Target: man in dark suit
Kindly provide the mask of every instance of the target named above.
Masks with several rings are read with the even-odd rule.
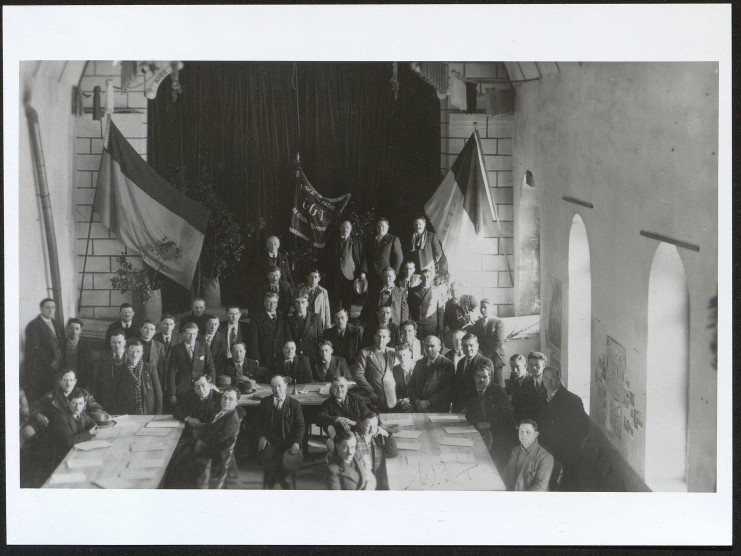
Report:
[[[25,332],[25,341],[24,374],[22,384],[29,402],[38,399],[53,388],[55,373],[60,369],[61,355],[59,348],[59,341],[63,336],[63,332],[54,319],[56,310],[56,305],[54,300],[48,298],[41,301],[40,306],[41,313],[27,325]]]
[[[453,332],[451,337],[453,345],[452,349],[451,349],[444,353],[444,356],[453,362],[456,369],[459,361],[465,357],[462,346],[462,342],[463,338],[466,334],[463,330],[457,330]]]
[[[168,381],[167,394],[173,407],[177,404],[178,398],[190,392],[193,378],[206,374],[210,376],[213,382],[215,378],[215,369],[210,350],[204,342],[197,340],[198,328],[195,323],[189,323],[184,330],[184,342],[173,347],[169,359],[167,375]]]
[[[409,317],[418,323],[418,334],[421,339],[429,335],[433,335],[442,338],[444,318],[444,303],[440,289],[433,286],[433,270],[427,268],[422,271],[422,283],[408,291]]]
[[[278,294],[270,292],[264,296],[264,309],[252,317],[251,323],[248,333],[247,353],[250,358],[257,360],[261,367],[271,368],[274,359],[280,359],[283,346],[287,340],[292,338],[285,315],[277,310],[278,302]]]
[[[86,390],[76,386],[78,382],[76,372],[72,369],[67,369],[60,372],[58,384],[52,391],[48,393],[38,400],[30,404],[29,411],[29,420],[36,433],[38,433],[46,429],[53,418],[55,413],[66,409],[69,401],[69,397],[72,391],[77,390],[82,392],[85,403],[86,411],[91,412],[106,411],[95,399],[91,393]]]
[[[399,344],[395,349],[397,360],[401,362],[396,364],[393,369],[393,375],[396,387],[397,407],[398,411],[409,412],[414,411],[414,406],[410,400],[411,392],[411,382],[416,361],[413,358],[411,347],[407,344]]]
[[[154,335],[153,340],[159,342],[164,346],[165,368],[167,368],[172,347],[183,342],[183,337],[180,333],[176,331],[175,319],[170,313],[163,313],[161,318],[160,327],[160,331]]]
[[[111,334],[116,330],[123,330],[125,334],[126,340],[139,337],[139,329],[134,323],[135,312],[133,306],[128,303],[122,303],[119,310],[120,316],[120,320],[110,324],[106,332],[104,343],[104,349],[108,347]]]
[[[326,270],[328,268],[328,277],[331,309],[333,313],[343,307],[349,310],[355,297],[353,286],[354,281],[359,278],[367,278],[368,267],[362,242],[358,239],[352,237],[352,224],[346,219],[339,224],[339,235],[333,235],[327,250]]]
[[[166,370],[167,372],[165,350],[164,345],[154,339],[156,327],[153,321],[147,319],[142,324],[140,328],[140,338],[143,348],[143,360],[150,365],[152,369],[156,370],[159,380],[161,386],[166,386]]]
[[[220,323],[218,315],[206,315],[206,326],[205,330],[199,330],[199,339],[205,342],[209,347],[215,367],[219,367],[228,360],[227,353],[227,342],[225,336],[218,331]]]
[[[396,280],[396,285],[402,289],[402,291],[407,292],[411,289],[419,285],[422,281],[420,274],[416,273],[416,265],[414,261],[407,260],[403,263],[401,271]]]
[[[514,422],[518,423],[525,419],[530,419],[534,420],[537,416],[538,394],[535,389],[533,378],[527,371],[527,366],[525,357],[520,354],[515,354],[510,359],[511,375],[507,387],[507,392],[510,396],[514,413]]]
[[[535,391],[537,398],[545,398],[546,394],[545,387],[543,383],[543,372],[547,364],[547,360],[544,354],[540,352],[530,352],[527,357],[528,372],[532,378],[533,382],[533,387]]]
[[[177,419],[183,421],[193,430],[200,429],[213,420],[213,418],[219,411],[221,404],[221,398],[222,394],[213,388],[209,375],[202,375],[192,380],[192,390],[180,398],[178,404],[173,412],[173,416]],[[188,434],[188,430],[183,434]]]
[[[338,434],[332,455],[326,469],[327,485],[328,490],[376,490],[377,480],[366,464],[364,459],[357,451],[357,437],[352,433],[343,431]]]
[[[543,370],[543,381],[546,391],[546,398],[539,398],[537,420],[539,426],[541,443],[564,466],[564,488],[569,488],[574,486],[581,451],[590,429],[590,420],[584,410],[583,403],[580,397],[566,389],[561,383],[560,369],[549,366]]]
[[[356,428],[357,451],[365,461],[366,465],[377,478],[377,488],[381,490],[388,490],[388,478],[385,463],[386,458],[395,458],[398,454],[398,449],[393,435],[384,428],[379,426],[379,418],[377,414],[370,412],[363,417]]]
[[[494,310],[489,299],[482,299],[480,303],[480,311],[481,317],[475,322],[472,332],[478,337],[481,354],[492,360],[494,365],[498,370],[496,378],[500,380],[502,376],[502,369],[505,364],[503,347],[504,337],[504,324],[502,320],[490,314]],[[498,384],[503,387],[505,386],[503,381]]]
[[[371,406],[379,411],[388,411],[396,407],[397,403],[393,370],[396,361],[394,349],[387,347],[391,336],[387,328],[379,328],[375,334],[373,346],[361,350],[352,369],[357,386],[362,390],[364,395],[370,400]]]
[[[268,488],[272,489],[278,480],[283,489],[291,489],[286,479],[287,474],[282,465],[284,453],[288,451],[291,455],[298,455],[302,452],[300,446],[304,436],[305,428],[305,423],[300,403],[287,395],[287,387],[285,379],[279,375],[275,375],[271,380],[272,395],[261,400],[258,410],[257,423],[259,438],[258,445],[259,459],[265,471],[265,482]]]
[[[386,268],[391,267],[394,271],[394,278],[399,273],[403,259],[403,254],[400,241],[398,237],[389,233],[389,221],[385,218],[380,218],[376,224],[376,236],[370,242],[366,251],[371,262],[370,271],[369,282],[374,290],[379,289],[384,280],[382,275]]]
[[[278,301],[277,310],[287,316],[291,308],[294,292],[292,285],[287,281],[283,280],[280,268],[274,266],[268,269],[260,283],[259,287],[255,289],[255,294],[253,304],[255,312],[259,311],[265,297],[269,293],[274,293],[278,295]]]
[[[258,253],[255,263],[255,270],[260,278],[265,276],[269,269],[276,267],[280,269],[283,279],[292,286],[294,285],[291,262],[286,254],[280,251],[280,239],[276,236],[269,236],[265,243],[265,248]]]
[[[183,318],[180,323],[179,332],[182,334],[189,323],[194,323],[198,326],[199,330],[204,330],[206,323],[205,319],[206,313],[206,304],[204,299],[200,298],[196,298],[192,300],[191,310],[191,314],[184,317]]]
[[[316,424],[326,430],[331,438],[340,431],[350,432],[369,411],[361,396],[350,392],[347,379],[341,375],[332,379],[330,390],[330,397],[322,404],[320,412],[317,417]]]
[[[429,334],[424,340],[424,347],[425,357],[419,360],[415,365],[409,390],[409,398],[417,412],[447,413],[450,411],[451,397],[454,375],[453,363],[440,354],[441,346],[440,338]]]
[[[119,413],[116,406],[118,401],[117,392],[120,376],[124,369],[126,340],[123,330],[117,330],[112,333],[109,343],[109,347],[106,351],[101,359],[96,366],[93,381],[93,393],[101,405],[109,412],[115,414]]]
[[[75,318],[68,319],[65,331],[65,337],[60,343],[61,369],[75,370],[79,387],[84,388],[91,388],[94,370],[93,351],[89,341],[81,337],[81,333],[84,325],[80,319]]]
[[[227,358],[231,358],[231,350],[232,346],[238,343],[247,343],[247,332],[249,321],[245,317],[240,307],[236,305],[226,307],[227,320],[221,322],[219,326],[218,332],[224,335],[227,343]]]
[[[460,292],[461,284],[455,281],[450,283],[450,293],[451,297],[446,302],[444,313],[444,328],[446,332],[452,332],[463,329],[470,322],[468,314],[461,306]]]
[[[244,343],[237,343],[232,346],[232,358],[222,363],[218,373],[220,375],[225,375],[231,377],[231,384],[238,388],[240,383],[245,382],[247,379],[259,382],[266,382],[268,378],[267,369],[261,368],[256,360],[247,358],[246,355],[246,347]]]
[[[474,376],[476,391],[475,396],[468,401],[465,411],[466,420],[476,427],[481,433],[487,446],[490,450],[495,463],[500,470],[504,469],[516,440],[512,408],[505,390],[491,381],[491,368],[484,365],[474,367]]]
[[[49,427],[47,461],[46,465],[49,474],[53,471],[75,444],[87,441],[96,436],[99,431],[95,421],[85,412],[86,404],[83,392],[78,389],[74,389],[69,396],[67,405],[64,410],[55,412]]]
[[[306,295],[299,295],[294,298],[294,313],[287,318],[291,335],[297,346],[298,354],[309,358],[312,364],[318,360],[318,343],[323,331],[323,327],[318,317],[315,313],[308,311],[308,299]]]
[[[383,306],[378,309],[376,318],[371,322],[367,323],[363,335],[362,347],[367,347],[373,344],[376,330],[380,328],[388,328],[391,338],[389,344],[394,345],[399,344],[401,336],[398,324],[392,321],[392,308],[389,306]]]
[[[332,343],[328,340],[322,340],[319,344],[319,358],[313,365],[313,380],[319,382],[330,382],[338,376],[351,378],[351,374],[346,360],[342,357],[334,356]]]
[[[421,271],[427,268],[432,269],[436,274],[443,275],[447,273],[447,263],[443,252],[442,245],[436,234],[426,228],[426,219],[423,217],[419,217],[414,220],[415,233],[413,235],[411,245],[411,251],[408,258],[415,262],[417,268]]]
[[[361,346],[361,341],[362,331],[357,327],[348,323],[348,312],[346,308],[341,308],[334,313],[334,319],[335,325],[324,332],[322,336],[322,340],[327,340],[331,342],[333,346],[335,356],[343,357],[350,364],[354,361]]]
[[[271,368],[271,375],[281,375],[290,383],[294,382],[299,383],[308,383],[312,382],[312,376],[311,363],[308,357],[297,354],[296,342],[290,340],[284,343],[282,351],[283,357],[280,359],[275,359]]]
[[[474,398],[476,393],[473,370],[481,366],[486,366],[492,370],[492,381],[495,385],[501,383],[495,375],[496,371],[491,360],[483,356],[479,351],[478,338],[473,334],[468,334],[463,338],[462,345],[465,357],[459,361],[455,376],[456,377],[453,394],[452,412],[456,413],[463,412],[470,399]]]
[[[395,283],[396,274],[393,268],[388,267],[383,271],[382,278],[382,285],[376,287],[370,290],[368,302],[365,304],[361,313],[361,319],[367,323],[373,320],[379,308],[385,306],[390,306],[392,310],[392,321],[399,325],[409,318],[409,309],[406,295]]]
[[[134,415],[145,415],[162,414],[162,403],[163,397],[158,372],[148,363],[144,361],[143,356],[144,349],[140,340],[132,339],[127,341],[126,356],[124,368],[119,377],[119,384],[117,390],[117,410],[123,414]]]

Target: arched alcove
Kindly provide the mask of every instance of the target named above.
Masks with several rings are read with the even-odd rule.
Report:
[[[651,267],[648,292],[646,415],[646,438],[645,481],[653,491],[686,491],[689,359],[689,293],[684,267],[676,247],[662,242],[657,249]]]
[[[573,216],[569,238],[568,261],[568,358],[566,366],[566,377],[568,389],[582,398],[587,413],[589,413],[589,405],[591,382],[591,272],[589,246],[586,228],[579,214]]]

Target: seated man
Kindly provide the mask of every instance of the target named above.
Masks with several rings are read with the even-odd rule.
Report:
[[[537,423],[530,419],[524,419],[518,426],[519,445],[513,448],[509,460],[503,473],[503,478],[509,490],[522,491],[547,491],[554,464],[554,457],[538,443],[539,432]]]
[[[388,490],[388,478],[385,465],[385,458],[392,458],[398,456],[398,451],[395,440],[390,432],[379,426],[379,419],[376,413],[367,413],[356,426],[357,452],[365,462],[367,468],[371,470],[377,480],[377,486],[379,490]]]
[[[193,378],[206,374],[215,380],[215,368],[210,349],[205,343],[197,339],[199,329],[195,322],[187,323],[183,331],[184,337],[184,342],[173,347],[169,357],[167,376],[168,381],[167,394],[173,407],[177,405],[178,397],[190,393]]]
[[[125,364],[120,376],[117,391],[117,409],[121,414],[138,415],[145,415],[162,414],[162,406],[163,396],[158,373],[151,365],[143,360],[143,347],[141,341],[137,339],[130,339],[127,343]]]
[[[415,365],[415,361],[413,360],[411,347],[407,344],[399,344],[395,349],[398,363],[393,367],[393,374],[396,387],[397,409],[403,412],[410,412],[414,411],[414,406],[410,399],[411,382]]]
[[[219,411],[201,428],[191,429],[191,436],[182,439],[170,461],[166,474],[165,485],[169,488],[191,488],[201,485],[207,477],[219,484],[225,478],[227,468],[240,428],[241,417],[236,403],[240,397],[240,392],[232,387],[226,387],[221,395]],[[210,474],[205,472],[209,467],[210,462]]]
[[[322,339],[331,341],[334,349],[334,356],[343,357],[349,365],[353,363],[361,346],[361,340],[362,332],[360,328],[348,323],[349,316],[347,309],[341,308],[334,313],[334,326],[324,331]]]
[[[211,422],[221,407],[221,400],[222,394],[212,387],[211,378],[207,375],[202,375],[192,380],[193,387],[192,391],[180,398],[176,407],[173,412],[173,416],[177,419],[185,422],[191,430],[197,430],[203,428],[207,423]],[[186,429],[184,435],[188,434],[190,430]]]
[[[232,345],[231,352],[231,358],[222,364],[218,374],[229,376],[233,385],[238,388],[240,383],[245,382],[249,379],[260,382],[266,382],[268,379],[266,369],[260,367],[257,361],[246,357],[246,347],[244,343],[239,342]]]
[[[281,375],[286,379],[288,383],[308,383],[312,382],[312,378],[311,363],[307,356],[297,355],[296,343],[290,339],[283,345],[283,357],[274,362],[271,371],[271,376]]]
[[[327,485],[329,490],[375,490],[377,483],[376,478],[356,451],[357,441],[356,437],[353,433],[341,432],[335,438],[335,447],[327,468]]]
[[[459,361],[455,376],[455,382],[453,396],[452,411],[455,413],[464,412],[469,400],[475,397],[476,391],[473,370],[482,364],[494,370],[492,362],[478,351],[478,338],[473,334],[467,334],[463,339],[462,346],[465,357]],[[499,384],[499,380],[494,380],[494,383]]]
[[[336,432],[344,431],[349,432],[369,411],[361,396],[347,391],[349,390],[347,378],[341,376],[333,378],[330,388],[330,398],[323,402],[316,420],[317,425],[326,429],[331,439]]]
[[[96,422],[86,413],[85,392],[75,388],[68,396],[68,402],[63,411],[55,412],[49,428],[48,443],[48,463],[47,469],[50,474],[64,458],[73,445],[88,440],[97,435],[98,429]]]
[[[528,372],[532,378],[533,388],[538,399],[545,398],[546,394],[545,388],[543,382],[543,372],[547,365],[547,360],[545,355],[540,352],[530,352],[527,357],[527,364]]]
[[[535,419],[537,411],[537,401],[538,397],[536,392],[533,378],[527,370],[527,363],[525,357],[520,354],[515,354],[510,359],[511,375],[507,387],[507,391],[510,396],[513,408],[515,422],[520,422],[524,419]]]
[[[480,431],[498,469],[503,470],[515,441],[514,436],[514,427],[512,419],[512,409],[505,391],[501,386],[491,383],[491,369],[484,364],[474,367],[474,377],[477,395],[468,401],[465,414],[467,420]]]
[[[409,398],[417,412],[450,413],[451,396],[455,372],[452,362],[440,354],[441,342],[439,338],[429,334],[424,341],[425,357],[417,361],[413,372],[409,392]]]
[[[75,370],[65,369],[58,376],[57,386],[50,392],[29,406],[29,412],[30,422],[37,433],[42,430],[46,429],[56,412],[64,412],[68,407],[70,395],[75,389],[82,394],[85,402],[85,406],[88,412],[104,411],[103,407],[99,404],[89,392],[81,388],[76,388],[77,380]]]
[[[395,382],[393,372],[396,357],[393,349],[387,347],[390,337],[388,328],[380,328],[376,331],[373,346],[361,350],[353,367],[353,374],[358,387],[370,401],[372,407],[380,411],[388,411],[396,407],[397,403]]]
[[[324,340],[319,343],[319,360],[313,365],[313,380],[319,382],[331,382],[334,378],[339,376],[352,378],[347,362],[344,358],[333,355],[333,344],[328,340]]]
[[[274,266],[268,268],[262,283],[259,287],[255,288],[255,299],[253,303],[255,308],[258,308],[268,293],[275,293],[278,297],[277,310],[281,312],[285,317],[290,310],[294,292],[291,283],[282,279],[282,273],[280,268]]]
[[[287,395],[287,386],[285,378],[277,374],[271,380],[271,387],[273,394],[261,400],[258,410],[257,419],[257,426],[259,437],[258,445],[259,459],[265,471],[265,485],[272,490],[278,480],[283,489],[291,489],[286,479],[288,473],[283,467],[283,455],[287,450],[293,455],[301,454],[300,446],[304,436],[305,428],[305,423],[300,403]]]

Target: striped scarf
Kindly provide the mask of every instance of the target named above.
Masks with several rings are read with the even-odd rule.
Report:
[[[143,371],[143,358],[141,358],[136,366],[132,367],[127,367],[127,370],[136,382],[135,389],[136,414],[141,415],[145,414],[142,383]]]

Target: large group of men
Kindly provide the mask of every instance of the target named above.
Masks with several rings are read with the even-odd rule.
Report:
[[[388,488],[383,459],[397,454],[393,431],[379,423],[379,414],[394,412],[462,413],[478,429],[508,487],[517,490],[548,490],[555,457],[567,474],[574,469],[590,426],[580,399],[561,384],[559,369],[546,366],[546,357],[538,352],[510,357],[511,379],[504,381],[504,327],[487,298],[478,302],[455,282],[447,289],[434,283],[436,274],[447,270],[439,239],[417,218],[409,252],[403,254],[399,237],[390,234],[387,219],[378,220],[374,239],[365,244],[353,236],[350,221],[341,222],[338,235],[328,244],[324,272],[312,267],[303,283],[295,283],[292,268],[276,236],[269,237],[253,268],[260,277],[250,281],[247,307],[227,306],[224,320],[207,309],[204,299],[194,299],[190,313],[179,321],[166,312],[158,321],[135,322],[135,309],[127,303],[120,306],[120,318],[108,328],[99,358],[89,340],[82,337],[83,321],[71,317],[63,332],[55,326],[55,300],[43,299],[40,314],[26,328],[24,370],[21,383],[21,440],[41,462],[41,472],[26,480],[32,486],[50,473],[74,444],[90,438],[110,422],[110,415],[171,413],[187,426],[167,471],[168,486],[192,485],[206,464],[224,474],[240,430],[251,429],[259,460],[265,471],[265,486],[290,488],[289,475],[300,463],[307,426],[300,403],[288,394],[291,383],[330,382],[330,393],[315,422],[328,433],[327,487],[343,489]],[[257,383],[269,384],[273,394],[262,399],[255,415],[247,416],[237,400],[253,391]],[[351,320],[352,307],[363,309]]]

